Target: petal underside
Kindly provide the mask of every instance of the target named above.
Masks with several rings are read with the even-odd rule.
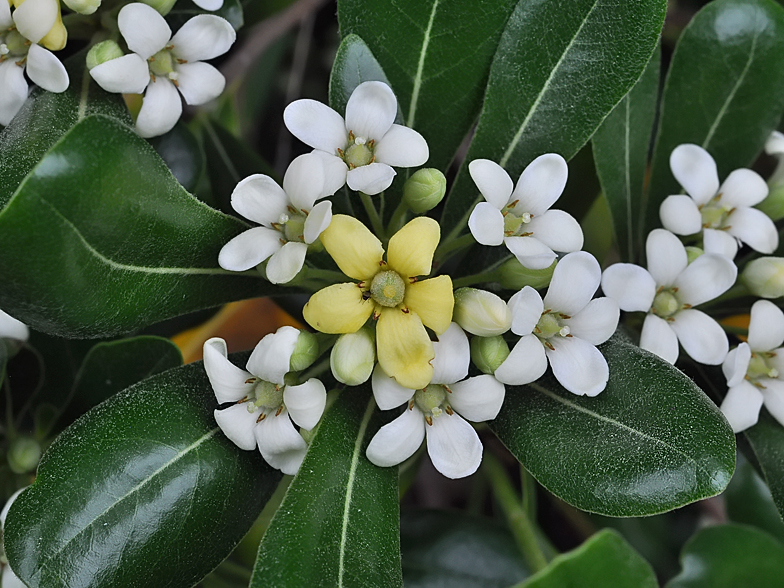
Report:
[[[452,283],[451,278],[445,274],[432,278],[416,282],[407,286],[403,304],[410,310],[418,315],[423,324],[439,335],[443,333],[449,328],[453,315],[454,301]]]
[[[363,299],[363,292],[355,283],[345,283],[332,285],[313,294],[303,309],[303,316],[309,325],[320,332],[332,334],[353,333],[360,329],[371,315],[374,308],[374,302]]]
[[[334,215],[328,228],[321,233],[320,239],[326,249],[343,273],[356,280],[363,281],[372,279],[381,268],[384,250],[380,241],[367,227],[355,218],[345,215]]]
[[[377,323],[377,349],[379,363],[387,374],[394,378],[403,387],[413,389],[422,389],[430,383],[433,375],[433,368],[430,362],[434,357],[433,346],[419,316],[412,312],[404,312],[397,308],[383,308]]]

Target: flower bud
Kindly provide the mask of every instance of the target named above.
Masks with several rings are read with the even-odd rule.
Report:
[[[483,337],[489,337],[503,334],[511,328],[512,314],[505,301],[498,296],[488,291],[471,288],[461,288],[454,293],[454,303],[453,320],[469,333]]]
[[[376,360],[375,338],[374,331],[364,327],[354,333],[344,334],[339,337],[330,354],[330,367],[335,378],[342,383],[349,385],[358,385],[367,381],[371,376]]]
[[[492,375],[509,355],[510,351],[507,342],[500,336],[492,337],[476,337],[472,338],[470,346],[471,354],[471,360],[483,373]]]
[[[687,262],[690,264],[703,254],[705,252],[701,248],[694,246],[686,246],[685,248],[687,255]]]
[[[769,183],[769,194],[764,200],[755,206],[756,208],[764,213],[774,221],[777,221],[784,218],[784,184],[774,185]]]
[[[437,169],[429,168],[423,168],[414,173],[404,184],[403,198],[406,205],[415,213],[420,214],[428,211],[432,209],[440,203],[444,196],[446,191],[446,179],[443,173]]]
[[[119,45],[114,40],[107,40],[93,46],[89,51],[86,58],[86,65],[89,71],[97,66],[112,60],[123,56],[124,54]]]
[[[535,289],[539,289],[549,285],[557,261],[555,261],[547,268],[539,270],[535,270],[524,268],[517,259],[513,258],[501,265],[497,273],[499,282],[504,289],[519,290],[526,286],[530,286]]]
[[[777,298],[784,295],[784,258],[776,257],[761,257],[747,264],[741,275],[741,279],[752,294],[764,298]]]
[[[62,0],[72,11],[85,15],[89,15],[94,13],[101,5],[101,0]]]
[[[300,331],[295,347],[290,359],[290,371],[301,371],[308,368],[319,357],[319,347],[317,339],[315,335],[306,331]]]
[[[756,208],[760,210],[768,216],[774,221],[784,218],[784,134],[777,131],[773,131],[766,142],[765,147],[766,154],[778,157],[778,165],[768,180],[769,194],[763,201],[756,205]]]
[[[38,464],[42,454],[42,450],[40,444],[32,438],[26,437],[20,437],[11,442],[7,455],[7,458],[10,468],[14,473],[21,474],[29,472],[34,470]]]
[[[159,13],[164,16],[168,14],[172,8],[176,1],[177,0],[141,0],[141,1],[155,9]]]

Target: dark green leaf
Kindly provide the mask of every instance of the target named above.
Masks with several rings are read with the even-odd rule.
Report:
[[[636,254],[642,246],[642,229],[644,222],[642,215],[643,194],[658,93],[661,52],[657,50],[637,83],[608,116],[593,136],[593,150],[596,166],[612,216],[616,242],[622,261],[632,262],[636,261]]]
[[[772,0],[716,0],[703,8],[692,20],[682,33],[672,58],[663,93],[658,134],[653,160],[646,218],[648,230],[659,225],[659,205],[667,195],[681,193],[681,188],[670,171],[669,158],[672,151],[678,144],[691,143],[704,147],[716,159],[720,180],[735,168],[749,166],[761,149],[771,130],[775,128],[784,107],[784,10]]]
[[[14,571],[32,588],[136,588],[143,586],[188,588],[218,565],[248,530],[280,480],[280,474],[265,464],[258,453],[241,451],[223,436],[212,417],[216,402],[201,362],[169,371],[149,379],[121,393],[87,413],[60,436],[43,456],[35,483],[16,500],[6,520],[5,548]]]
[[[780,517],[784,518],[784,427],[780,424],[763,409],[757,424],[744,432],[745,437],[750,443],[771,493]]]
[[[722,525],[701,529],[686,545],[681,556],[683,571],[666,585],[667,588],[735,588],[739,587],[770,588],[780,588],[784,577],[784,545],[769,535],[753,528],[737,525]]]
[[[757,474],[751,464],[740,455],[734,475],[724,495],[727,512],[729,519],[734,522],[755,526],[769,533],[780,541],[784,541],[784,523],[772,499],[770,490],[765,483]]]
[[[401,516],[401,542],[403,577],[406,588],[504,588],[527,577],[529,574],[512,536],[505,527],[492,520],[446,511],[416,511],[403,512]]]
[[[204,155],[196,138],[186,125],[179,121],[172,130],[161,136],[153,138],[150,142],[169,168],[174,176],[186,190],[193,192],[204,167]]]
[[[718,409],[691,380],[673,366],[617,336],[600,347],[608,362],[610,378],[605,390],[594,398],[576,396],[562,388],[550,374],[527,386],[508,387],[504,406],[491,427],[503,442],[540,483],[554,494],[580,509],[612,516],[641,516],[663,512],[720,493],[728,484],[735,466],[735,448],[734,435]]]
[[[656,47],[665,14],[666,2],[662,0],[644,0],[618,3],[613,0],[560,0],[544,2],[521,0],[510,17],[493,61],[483,108],[477,129],[466,159],[487,158],[497,162],[516,180],[526,165],[542,153],[557,152],[569,160],[587,142],[605,118],[638,80]],[[477,191],[463,166],[446,204],[441,232],[463,229],[477,197]]]
[[[380,81],[391,85],[382,68],[364,41],[358,36],[354,34],[348,34],[342,41],[338,49],[330,76],[329,95],[330,106],[339,113],[344,114],[346,105],[351,94],[358,85],[366,81]],[[398,118],[403,120],[399,113]]]
[[[250,586],[254,588],[323,587],[399,587],[402,583],[400,567],[397,468],[381,468],[369,463],[364,451],[383,418],[377,410],[368,385],[343,391],[325,414],[301,467],[262,541]]]

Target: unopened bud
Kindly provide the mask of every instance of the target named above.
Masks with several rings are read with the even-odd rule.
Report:
[[[32,438],[26,437],[19,437],[11,443],[7,454],[7,458],[10,468],[14,473],[21,474],[33,471],[37,466],[42,454],[42,450],[40,444]]]
[[[89,71],[97,66],[112,60],[123,56],[124,54],[118,43],[112,40],[107,40],[93,46],[89,51],[86,58],[86,65]]]
[[[72,11],[85,15],[89,15],[94,13],[101,5],[101,0],[62,0]]]
[[[505,301],[498,296],[488,291],[471,288],[461,288],[454,293],[454,303],[453,320],[469,333],[483,337],[489,337],[503,334],[511,328],[512,314]]]
[[[475,366],[484,373],[492,375],[509,355],[510,351],[507,342],[500,336],[492,337],[474,337],[471,341],[470,347],[471,351],[471,359]]]
[[[777,131],[773,131],[766,142],[765,147],[766,154],[778,157],[778,165],[768,180],[769,194],[763,201],[756,205],[756,208],[763,212],[774,221],[784,218],[784,134]]]
[[[290,359],[290,371],[294,372],[306,369],[319,357],[319,348],[317,339],[315,335],[306,331],[300,331],[294,350]]]
[[[748,289],[752,294],[760,297],[769,299],[781,297],[784,293],[784,258],[776,257],[763,257],[752,261],[747,264],[741,275],[741,279]]]
[[[162,15],[164,16],[168,14],[172,8],[176,1],[177,0],[143,0],[141,1],[153,8]]]
[[[687,262],[690,264],[703,254],[705,252],[701,248],[694,246],[686,246],[685,248],[687,255]]]
[[[342,383],[349,385],[358,385],[367,381],[371,375],[376,361],[375,337],[374,332],[367,328],[361,328],[357,332],[341,335],[333,347],[330,356],[330,367],[335,378]]]
[[[499,282],[504,289],[519,290],[526,286],[530,286],[535,289],[539,289],[549,285],[557,261],[555,261],[547,268],[536,270],[525,268],[516,258],[512,258],[501,265],[497,273]]]
[[[769,184],[769,194],[764,200],[755,206],[755,207],[776,222],[784,217],[784,183],[776,185]]]
[[[428,211],[432,209],[440,203],[444,196],[446,191],[446,179],[443,173],[437,169],[429,168],[423,168],[416,172],[405,182],[403,196],[404,201],[409,208],[415,213],[420,214]]]

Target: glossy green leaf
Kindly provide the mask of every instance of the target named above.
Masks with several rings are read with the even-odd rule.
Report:
[[[384,418],[375,406],[369,385],[343,391],[325,414],[298,474],[291,484],[261,543],[250,588],[284,588],[299,586],[332,588],[397,587],[402,585],[400,566],[397,468],[380,468],[370,463],[365,456],[365,448]]]
[[[479,113],[490,64],[497,47],[499,38],[514,4],[514,0],[496,0],[492,2],[466,2],[462,0],[341,0],[337,3],[341,35],[355,34],[364,39],[387,75],[397,96],[405,124],[418,130],[427,140],[430,150],[428,166],[445,170]]]
[[[590,586],[592,588],[658,588],[658,583],[651,567],[616,531],[604,529],[591,537],[577,549],[558,557],[546,568],[515,588],[581,588]]]
[[[440,588],[446,586],[450,588],[505,588],[525,578],[529,575],[523,559],[510,532],[502,525],[493,520],[445,511],[412,510],[401,513],[400,531],[403,577],[406,588]]]
[[[743,433],[751,445],[780,516],[784,519],[784,429],[763,407],[758,423]]]
[[[492,65],[482,113],[466,159],[487,158],[497,162],[508,171],[515,181],[528,163],[543,153],[556,152],[569,159],[588,141],[604,119],[638,80],[656,47],[665,14],[666,2],[662,0],[644,0],[618,3],[612,0],[563,0],[540,2],[520,0],[508,22]],[[462,230],[479,194],[464,166],[458,176],[447,201],[441,231]]]
[[[594,158],[604,193],[610,208],[617,247],[623,261],[634,262],[643,244],[643,194],[659,87],[659,75],[661,55],[660,49],[655,52],[639,80],[605,120],[592,139]]]
[[[600,347],[608,363],[610,376],[606,389],[594,398],[576,396],[562,388],[550,373],[533,384],[519,387],[508,387],[503,408],[491,427],[502,441],[536,479],[552,493],[580,509],[612,516],[640,516],[664,512],[722,492],[729,482],[735,465],[735,440],[730,428],[718,409],[690,379],[672,365],[616,336]]]
[[[239,220],[224,215],[200,203],[180,186],[156,152],[128,126],[127,115],[111,116],[119,105],[87,78],[71,77],[71,89],[61,95],[38,91],[0,136],[0,274],[6,277],[0,284],[0,306],[36,329],[53,334],[72,337],[104,337],[126,332],[164,319],[229,301],[284,291],[259,279],[219,269],[216,258],[222,246],[247,226]]]
[[[770,490],[748,461],[739,456],[737,466],[732,479],[724,494],[724,498],[728,517],[733,522],[755,526],[784,542],[784,523],[772,499]]]
[[[161,136],[153,138],[150,142],[169,168],[174,176],[186,190],[193,192],[204,168],[205,156],[196,138],[186,125],[179,121],[172,130]]]
[[[685,546],[681,556],[682,570],[680,574],[667,583],[666,588],[736,588],[742,586],[758,588],[780,588],[784,577],[784,545],[766,533],[750,527],[735,525],[723,525],[703,528]]]
[[[189,588],[222,561],[250,527],[280,480],[280,473],[266,465],[257,452],[243,452],[225,438],[212,417],[216,402],[201,362],[165,372],[124,391],[94,409],[67,429],[50,447],[41,461],[35,483],[14,502],[5,526],[5,547],[13,569],[32,588],[137,588],[141,586]]]
[[[330,76],[329,93],[330,106],[339,113],[344,114],[346,105],[351,94],[358,85],[367,81],[380,81],[391,85],[382,68],[365,42],[355,34],[349,34],[342,41],[337,51]],[[402,120],[399,110],[398,119]]]
[[[771,130],[775,129],[784,107],[784,9],[771,0],[716,0],[703,8],[682,32],[674,53],[665,84],[660,113],[660,124],[653,158],[647,208],[647,230],[659,225],[659,205],[667,195],[681,193],[681,187],[672,175],[669,165],[670,154],[678,144],[691,143],[704,147],[716,160],[720,180],[736,168],[749,166],[760,151]]]

